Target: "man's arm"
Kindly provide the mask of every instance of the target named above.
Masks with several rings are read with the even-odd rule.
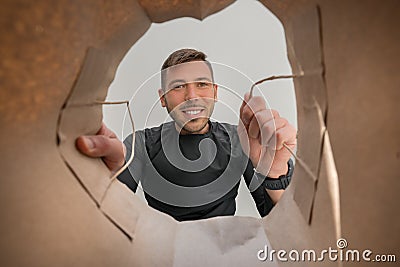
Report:
[[[283,142],[293,150],[296,145],[296,130],[293,126],[289,124],[287,120],[281,117],[277,111],[266,108],[265,100],[261,97],[257,96],[250,98],[248,93],[247,93],[240,109],[240,120],[238,126],[238,134],[243,150],[247,155],[251,161],[257,172],[270,178],[277,178],[288,173],[288,162],[291,156],[290,152],[283,146]],[[285,190],[271,190],[266,189],[274,204],[278,201]]]
[[[250,160],[249,158],[247,166],[243,174],[243,177],[246,184],[250,191],[252,197],[256,205],[258,211],[261,217],[268,215],[271,210],[276,202],[272,199],[267,191],[264,186],[264,183],[260,184],[257,189],[251,187],[250,185],[253,178],[254,170],[253,166]]]
[[[132,135],[128,136],[123,144],[118,138],[114,132],[113,132],[103,123],[96,135],[90,136],[81,136],[76,139],[76,146],[80,152],[90,157],[97,158],[101,158],[111,172],[115,172],[121,168],[125,163],[125,159],[129,158],[131,154]],[[118,179],[130,188],[135,193],[138,185],[132,176],[131,171],[138,173],[137,177],[140,177],[141,168],[140,153],[137,153],[134,160],[128,168],[118,176]],[[139,151],[136,148],[138,139],[135,137],[135,151]]]
[[[138,185],[139,179],[142,175],[143,166],[141,158],[142,158],[142,149],[139,148],[138,143],[140,143],[140,135],[136,132],[134,148],[135,155],[134,159],[130,165],[117,177],[119,181],[123,183],[135,193],[137,189]],[[126,148],[126,154],[125,159],[127,160],[131,157],[132,137],[132,133],[124,140],[124,144]]]

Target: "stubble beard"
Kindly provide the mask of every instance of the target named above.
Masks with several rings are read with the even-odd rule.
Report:
[[[181,129],[182,127],[181,133],[183,134],[187,133],[188,134],[194,134],[199,132],[203,130],[208,124],[208,118],[197,118],[199,119],[194,119],[187,122],[186,123],[184,126],[178,124]],[[196,123],[196,121],[202,121],[199,127],[195,127],[195,128],[190,126],[191,121]]]
[[[209,117],[211,114],[213,110],[211,107],[211,111],[208,107],[207,109],[209,113],[207,118],[205,117],[197,118],[187,121],[183,121],[179,119],[179,116],[175,116],[174,112],[169,107],[168,103],[166,103],[166,107],[168,112],[172,118],[179,128],[181,134],[195,134],[203,130],[208,125]],[[198,121],[202,122],[198,125],[191,126],[193,125],[191,125],[194,121],[195,125],[197,121]]]

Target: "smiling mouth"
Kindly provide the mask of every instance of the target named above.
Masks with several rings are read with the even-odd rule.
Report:
[[[201,107],[193,107],[184,109],[180,110],[185,114],[185,116],[189,118],[190,119],[196,118],[203,115],[204,113],[205,108]]]
[[[182,111],[185,113],[189,115],[196,115],[203,111],[203,109],[200,109],[196,110],[190,110]]]

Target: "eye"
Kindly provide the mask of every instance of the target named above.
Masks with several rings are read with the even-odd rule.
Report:
[[[210,87],[211,84],[208,82],[198,82],[197,85],[197,87],[203,88],[207,88]]]
[[[176,90],[185,88],[187,86],[184,84],[177,84],[173,86],[172,89]]]

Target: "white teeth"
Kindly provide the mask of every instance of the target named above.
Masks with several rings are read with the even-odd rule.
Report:
[[[184,112],[190,115],[195,115],[201,112],[201,110],[188,110],[190,111],[186,111]]]

